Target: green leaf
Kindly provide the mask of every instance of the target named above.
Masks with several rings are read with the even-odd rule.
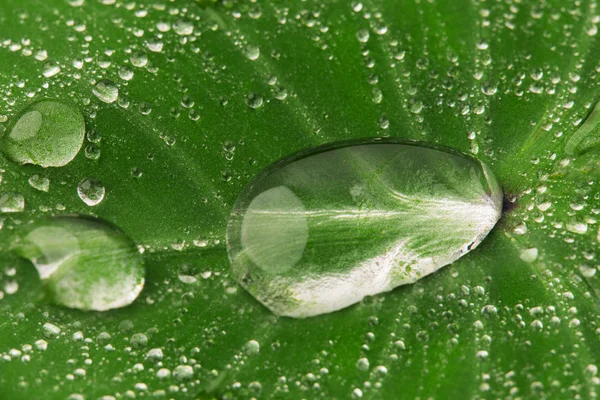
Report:
[[[600,350],[598,293],[600,193],[593,107],[598,98],[599,43],[597,9],[594,1],[497,2],[456,0],[371,0],[363,3],[303,1],[246,2],[132,2],[117,0],[38,0],[25,3],[5,1],[0,12],[0,117],[5,136],[32,103],[49,98],[78,108],[85,118],[86,140],[76,157],[62,168],[21,165],[0,154],[0,260],[0,394],[8,399],[160,397],[180,399],[263,398],[499,398],[595,398]],[[234,203],[245,186],[264,168],[285,156],[326,143],[381,136],[424,141],[472,154],[493,169],[506,195],[504,216],[480,246],[450,265],[425,278],[337,312],[301,320],[275,316],[235,282],[227,256],[225,229]],[[142,249],[147,282],[138,299],[128,307],[103,312],[79,311],[55,305],[33,264],[8,250],[19,231],[53,215],[93,215],[116,226]],[[94,207],[81,200],[80,189],[94,194]],[[106,189],[99,203],[96,187]]]

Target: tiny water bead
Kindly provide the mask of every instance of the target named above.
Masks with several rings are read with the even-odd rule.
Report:
[[[12,161],[22,164],[33,164],[45,167],[58,167],[66,165],[75,158],[83,143],[85,131],[85,124],[83,116],[77,108],[54,100],[45,100],[29,105],[19,114],[0,139],[0,148]]]
[[[502,209],[502,190],[491,170],[484,163],[455,151],[423,144],[392,139],[370,139],[332,144],[301,152],[279,161],[259,174],[244,190],[235,204],[227,227],[227,247],[235,279],[256,298],[276,314],[295,317],[306,317],[334,311],[358,302],[364,297],[387,291],[401,285],[412,283],[454,261],[477,246],[499,220]]]
[[[54,303],[75,309],[103,311],[127,306],[135,300],[143,288],[145,273],[140,254],[130,239],[112,226],[97,219],[75,216],[62,216],[43,219],[19,229],[11,247],[18,255],[31,261],[37,270],[41,279],[45,282],[51,299]]]

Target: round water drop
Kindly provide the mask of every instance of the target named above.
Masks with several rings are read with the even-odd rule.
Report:
[[[89,206],[95,206],[102,202],[104,198],[105,194],[105,188],[100,181],[94,179],[86,178],[79,183],[77,188],[77,192],[80,198],[83,202]]]
[[[227,247],[235,279],[257,299],[278,315],[305,317],[331,312],[358,302],[364,297],[387,291],[401,285],[412,283],[454,261],[478,245],[498,221],[502,210],[502,189],[489,168],[476,159],[448,149],[394,139],[370,139],[331,144],[302,152],[279,161],[259,174],[244,190],[235,204],[227,227]]]
[[[173,371],[172,376],[178,381],[187,381],[192,379],[194,374],[194,372],[192,366],[186,365],[178,365]]]
[[[250,44],[249,44],[244,47],[243,51],[246,57],[250,60],[254,60],[258,59],[260,54],[260,50],[258,46]]]
[[[82,145],[85,132],[85,125],[83,117],[80,111],[74,107],[54,100],[45,100],[29,106],[21,112],[0,139],[0,148],[12,161],[22,164],[35,164],[44,167],[57,167],[66,165],[75,158]]]
[[[113,82],[107,79],[103,79],[96,83],[93,89],[93,94],[99,99],[103,102],[109,104],[114,102],[118,99],[119,91],[117,85]]]
[[[115,228],[99,220],[74,216],[64,216],[43,219],[33,224],[24,226],[19,230],[11,247],[17,254],[31,261],[37,269],[40,277],[46,284],[51,299],[54,303],[75,309],[103,311],[126,306],[135,300],[143,288],[145,274],[140,255],[131,240]]]
[[[255,109],[260,108],[263,104],[263,97],[255,93],[249,93],[246,97],[246,103],[250,108]]]
[[[176,21],[173,25],[173,29],[175,33],[181,36],[187,36],[192,34],[194,30],[194,26],[193,23],[187,20],[186,20],[181,19]]]
[[[136,333],[131,337],[130,342],[131,346],[136,349],[140,349],[145,347],[148,343],[148,337],[143,333]]]
[[[147,54],[141,51],[134,51],[130,57],[131,64],[135,66],[136,67],[140,67],[138,68],[145,67],[148,63],[148,58]]]

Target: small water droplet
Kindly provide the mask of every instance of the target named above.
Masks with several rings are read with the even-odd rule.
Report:
[[[61,328],[51,323],[46,322],[43,326],[42,328],[43,330],[44,336],[50,339],[50,338],[54,338],[61,334]]]
[[[251,93],[246,96],[246,104],[251,108],[256,109],[262,106],[263,104],[263,97],[255,93]]]
[[[48,61],[44,63],[43,68],[43,73],[44,77],[49,78],[54,76],[60,73],[61,69],[60,65],[57,62],[53,61]]]
[[[131,346],[135,349],[140,349],[146,347],[148,343],[148,337],[143,333],[136,333],[131,337],[130,342]]]
[[[538,249],[536,248],[531,248],[527,249],[524,249],[520,251],[520,256],[521,260],[526,261],[524,262],[531,263],[538,259]]]
[[[131,63],[136,67],[140,68],[145,67],[148,63],[148,57],[146,53],[141,51],[135,51],[131,54],[130,59]]]
[[[244,348],[244,352],[248,355],[254,355],[259,353],[260,349],[260,344],[255,340],[251,340],[245,344]]]
[[[30,177],[28,181],[31,187],[35,188],[37,190],[45,192],[48,192],[50,187],[50,181],[48,178],[41,176],[37,174],[35,174]]]
[[[103,102],[108,104],[113,103],[118,99],[119,93],[119,89],[115,83],[107,79],[103,79],[96,83],[93,89],[93,93],[97,98]]]
[[[6,192],[4,193],[0,193],[0,213],[19,213],[24,211],[25,207],[25,200],[22,194],[15,192]]]
[[[194,30],[194,25],[190,21],[183,19],[178,19],[173,25],[173,29],[175,33],[181,36],[187,36],[192,34]]]
[[[245,46],[244,47],[243,51],[245,56],[250,60],[255,60],[259,58],[260,54],[260,50],[258,46],[250,44],[249,44]]]
[[[79,183],[77,188],[77,192],[80,198],[83,202],[89,206],[95,206],[101,203],[104,199],[106,190],[102,183],[96,179],[86,178]]]

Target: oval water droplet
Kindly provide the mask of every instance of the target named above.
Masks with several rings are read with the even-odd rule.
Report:
[[[57,304],[76,309],[103,311],[126,306],[135,300],[143,288],[145,274],[140,255],[131,240],[115,228],[97,219],[72,216],[63,216],[43,219],[33,224],[22,227],[18,232],[12,247],[17,254],[31,261],[46,284],[52,301]]]
[[[302,152],[282,160],[265,170],[248,185],[235,204],[227,229],[228,251],[235,279],[254,296],[276,314],[297,317],[305,317],[334,311],[356,303],[366,296],[388,291],[400,285],[411,283],[454,261],[478,245],[500,218],[502,207],[502,189],[489,168],[481,162],[452,150],[392,139],[373,139],[337,143]]]
[[[12,161],[22,164],[35,164],[44,167],[57,167],[66,165],[75,158],[83,143],[85,131],[85,125],[83,117],[80,111],[74,107],[54,100],[44,100],[30,105],[21,112],[0,140],[0,148]]]

